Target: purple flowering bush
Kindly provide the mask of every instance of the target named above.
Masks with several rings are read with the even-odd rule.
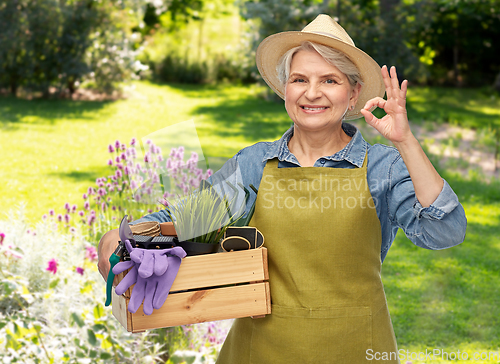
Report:
[[[205,171],[198,167],[198,155],[194,152],[185,160],[184,147],[180,146],[171,150],[167,158],[163,156],[161,149],[150,140],[146,140],[146,149],[143,157],[139,160],[137,150],[137,140],[133,137],[128,146],[118,140],[108,146],[110,157],[107,162],[111,172],[108,176],[97,178],[94,186],[89,186],[86,192],[82,195],[83,200],[82,209],[68,202],[64,206],[64,212],[58,214],[52,209],[41,218],[57,223],[64,229],[74,232],[78,226],[86,231],[90,239],[98,241],[102,234],[117,227],[123,216],[128,214],[130,221],[163,208],[161,204],[164,200],[178,195],[182,195],[199,186],[201,180],[207,179],[213,173],[209,169]]]
[[[97,244],[103,233],[118,226],[125,213],[133,220],[161,208],[165,199],[184,194],[194,188],[211,175],[211,171],[198,168],[198,155],[193,153],[185,160],[183,147],[175,148],[164,158],[161,150],[150,141],[145,142],[147,149],[142,159],[137,158],[136,140],[132,139],[128,146],[118,141],[108,146],[110,175],[99,178],[83,195],[83,201],[65,204],[62,211],[50,210],[33,229],[24,220],[22,209],[18,212],[11,212],[7,221],[0,221],[0,362],[18,363],[131,363],[184,362],[183,352],[196,352],[196,362],[212,363],[229,327],[227,322],[219,327],[213,323],[149,331],[142,334],[129,334],[112,315],[110,308],[105,308],[105,285],[97,269]]]

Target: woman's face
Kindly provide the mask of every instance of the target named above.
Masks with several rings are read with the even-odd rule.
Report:
[[[352,88],[346,75],[339,71],[338,68],[326,62],[321,55],[314,51],[302,51],[294,54],[291,64],[289,78],[285,87],[285,107],[290,117],[296,125],[305,131],[316,131],[325,130],[341,123],[342,118],[349,107],[355,105],[361,87]]]

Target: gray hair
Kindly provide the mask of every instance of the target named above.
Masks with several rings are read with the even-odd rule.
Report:
[[[286,84],[290,75],[290,69],[293,56],[301,50],[311,51],[315,51],[323,57],[326,62],[338,68],[342,73],[346,75],[350,84],[353,88],[358,84],[364,85],[359,70],[349,58],[345,54],[330,47],[309,41],[305,41],[300,45],[289,50],[282,56],[276,68],[278,73],[278,77],[283,86]]]

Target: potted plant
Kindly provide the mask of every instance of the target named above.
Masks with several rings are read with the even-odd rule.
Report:
[[[219,247],[219,243],[224,234],[227,227],[235,223],[244,211],[245,203],[238,209],[235,208],[237,202],[238,192],[236,188],[228,183],[235,192],[230,201],[225,195],[221,197],[217,191],[206,181],[197,189],[185,196],[178,198],[176,202],[172,204],[166,201],[166,211],[174,225],[177,236],[176,245],[183,247],[188,255],[197,255],[217,252]]]

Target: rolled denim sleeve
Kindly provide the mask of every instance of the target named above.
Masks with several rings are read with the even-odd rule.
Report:
[[[162,223],[171,221],[165,209],[158,211],[144,216],[139,219],[134,221],[130,223],[130,225],[134,225],[138,223],[152,221]]]
[[[400,155],[391,168],[391,187],[387,192],[387,199],[389,212],[392,222],[403,230],[408,238],[416,245],[427,249],[438,250],[458,245],[464,241],[467,222],[464,209],[460,203],[456,194],[445,180],[442,190],[434,202],[429,207],[423,207],[416,197],[414,187],[405,164]]]

